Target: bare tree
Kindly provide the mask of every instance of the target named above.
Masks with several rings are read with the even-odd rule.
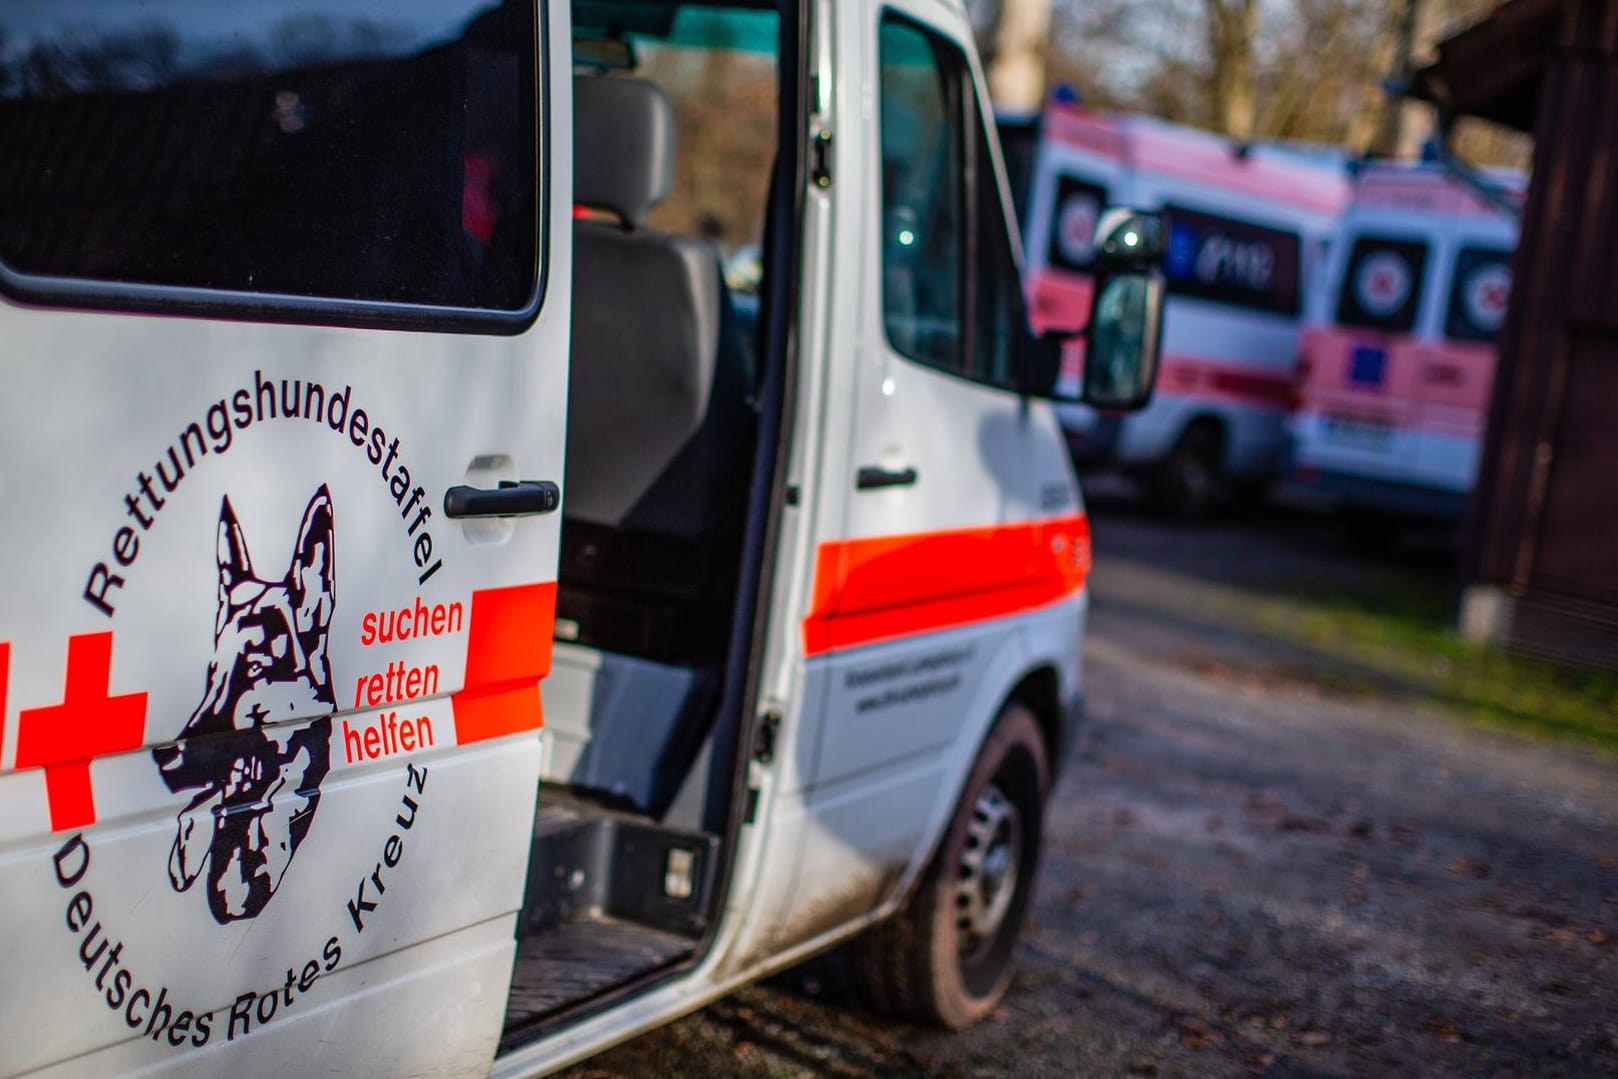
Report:
[[[1048,80],[1072,84],[1092,105],[1151,114],[1224,133],[1238,139],[1287,139],[1342,146],[1355,154],[1373,151],[1390,112],[1386,80],[1400,70],[1430,62],[1434,44],[1490,11],[1500,0],[1422,0],[1412,13],[1412,0],[1026,0],[1035,7],[1050,5],[1043,59]],[[1023,16],[1014,11],[1024,0],[969,0],[980,42],[993,73],[1019,41],[1022,57],[1038,51],[1018,34]],[[1479,161],[1517,164],[1527,160],[1523,140],[1467,130],[1461,142]],[[1405,103],[1401,109],[1399,155],[1414,156],[1434,127],[1426,106]],[[1010,84],[991,78],[997,94],[1011,94]],[[1018,107],[1027,107],[1027,89],[1019,85]],[[1408,16],[1409,52],[1402,43]]]
[[[996,108],[1009,112],[1028,113],[1037,111],[1043,103],[1047,83],[1052,25],[1052,0],[969,0],[974,26],[986,67],[991,98]]]
[[[1203,0],[1208,48],[1208,87],[1214,110],[1214,124],[1217,129],[1238,139],[1250,139],[1256,134],[1257,102],[1256,44],[1259,25],[1257,0]]]

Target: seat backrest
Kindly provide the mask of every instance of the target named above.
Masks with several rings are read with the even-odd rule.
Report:
[[[575,221],[572,364],[569,404],[565,515],[569,521],[698,542],[720,528],[736,488],[737,439],[746,437],[747,352],[733,323],[717,250],[706,242],[645,229],[646,216],[670,191],[675,161],[673,106],[654,84],[631,77],[601,75],[575,77],[575,201],[587,209],[609,213],[616,221]]]

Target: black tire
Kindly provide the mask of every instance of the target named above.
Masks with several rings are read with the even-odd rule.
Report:
[[[1051,773],[1044,742],[1032,712],[1015,700],[1004,706],[979,754],[955,812],[930,865],[906,907],[853,942],[850,969],[863,998],[875,1008],[895,1017],[959,1030],[978,1022],[995,1008],[1010,986],[1018,943],[1037,879],[1044,809]]]
[[[1225,482],[1223,471],[1223,439],[1220,429],[1216,424],[1204,420],[1194,422],[1183,432],[1167,457],[1157,465],[1150,480],[1153,505],[1162,513],[1179,521],[1201,520],[1207,516],[1221,496]]]

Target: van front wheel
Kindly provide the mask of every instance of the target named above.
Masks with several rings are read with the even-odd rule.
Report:
[[[961,800],[933,860],[906,907],[856,941],[852,951],[853,976],[862,993],[876,1008],[900,1018],[962,1029],[982,1019],[1000,1002],[1010,984],[1018,940],[1034,888],[1040,855],[1043,811],[1051,778],[1043,739],[1031,711],[1015,700],[1004,707],[971,772]]]

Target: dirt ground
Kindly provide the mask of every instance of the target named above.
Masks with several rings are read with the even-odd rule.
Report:
[[[1306,676],[1312,664],[1330,661],[1297,646],[1234,631],[1198,607],[1199,586],[1275,590],[1325,574],[1426,587],[1449,566],[1430,550],[1371,562],[1345,554],[1321,525],[1288,517],[1186,531],[1105,507],[1097,515],[1093,614],[1086,655],[1088,722],[1053,797],[1042,878],[1015,985],[999,1013],[977,1028],[954,1036],[881,1021],[861,1013],[835,952],[568,1072],[575,1079],[604,1076],[1160,1076],[1618,1076],[1618,760],[1474,729],[1409,696],[1338,696]]]

